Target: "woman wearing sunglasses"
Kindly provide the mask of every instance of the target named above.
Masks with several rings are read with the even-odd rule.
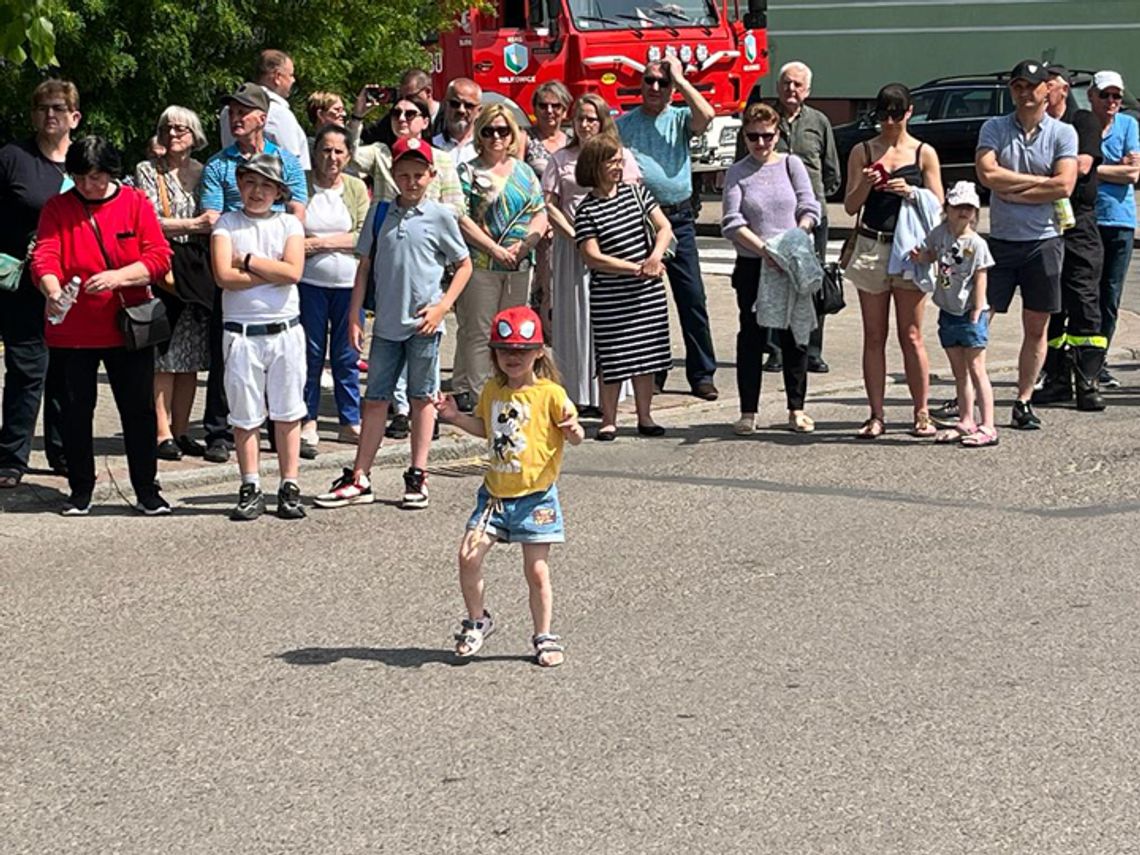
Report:
[[[513,154],[518,151],[521,133],[509,110],[501,104],[484,105],[473,126],[477,158],[464,166],[461,175],[469,213],[460,219],[460,228],[471,251],[475,271],[456,304],[457,334],[456,375],[453,380],[454,393],[477,399],[483,385],[492,372],[489,351],[490,326],[495,315],[506,308],[527,304],[533,251],[547,231],[548,222],[541,186],[533,169]]]
[[[759,327],[756,313],[762,266],[777,264],[769,255],[765,242],[797,226],[810,233],[819,222],[821,210],[803,162],[795,155],[775,152],[779,134],[779,115],[769,105],[758,103],[747,108],[742,127],[749,156],[735,163],[727,172],[723,201],[722,234],[736,245],[737,257],[732,277],[739,313],[736,356],[741,415],[733,427],[738,436],[754,433],[762,379],[761,363],[767,331]],[[814,430],[814,421],[804,413],[807,379],[807,346],[798,346],[789,328],[774,330],[781,348],[789,428],[800,433]]]
[[[856,433],[859,438],[874,439],[882,435],[885,428],[886,345],[891,303],[895,305],[897,335],[903,353],[905,374],[913,404],[913,435],[927,438],[937,433],[928,412],[929,364],[922,336],[925,293],[912,281],[886,273],[895,227],[903,200],[910,197],[918,186],[932,191],[941,204],[943,197],[939,160],[934,149],[913,137],[906,128],[912,113],[911,93],[904,85],[893,83],[882,88],[877,96],[875,114],[881,127],[880,134],[853,149],[849,157],[844,207],[848,214],[858,214],[854,246],[845,273],[858,290],[863,322],[863,377],[871,414]]]

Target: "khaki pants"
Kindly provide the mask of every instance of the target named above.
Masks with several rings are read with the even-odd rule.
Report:
[[[487,379],[492,373],[489,342],[492,321],[497,313],[507,308],[526,304],[529,297],[530,271],[501,272],[476,269],[456,303],[457,343],[453,389],[456,394],[468,392],[477,397]]]

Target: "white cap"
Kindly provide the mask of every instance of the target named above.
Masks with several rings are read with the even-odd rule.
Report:
[[[1098,91],[1103,91],[1110,88],[1116,88],[1123,92],[1124,90],[1124,83],[1122,77],[1118,72],[1109,70],[1103,70],[1096,73],[1093,78],[1092,85]]]
[[[973,182],[967,181],[959,181],[954,184],[946,195],[945,201],[948,206],[971,205],[978,210],[981,207],[979,195]]]

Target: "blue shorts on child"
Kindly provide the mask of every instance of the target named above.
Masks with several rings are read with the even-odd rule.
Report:
[[[990,318],[990,311],[984,311],[976,323],[972,322],[969,313],[962,315],[955,315],[945,310],[941,310],[938,319],[938,332],[940,342],[943,348],[959,347],[968,348],[983,348],[987,347]]]
[[[365,399],[373,401],[392,401],[397,382],[406,364],[408,373],[407,394],[409,398],[425,399],[438,393],[438,365],[441,333],[428,336],[416,335],[401,341],[389,340],[374,335],[371,341]]]
[[[484,485],[480,487],[477,497],[477,505],[467,524],[467,530],[482,530],[499,541],[507,543],[565,543],[562,514],[556,485],[551,485],[548,489],[518,497],[500,499],[492,496]]]

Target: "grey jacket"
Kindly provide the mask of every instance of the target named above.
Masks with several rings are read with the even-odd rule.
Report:
[[[759,326],[774,329],[790,329],[798,346],[807,345],[811,332],[818,326],[812,295],[822,287],[823,271],[815,252],[812,237],[796,226],[766,241],[767,252],[780,264],[780,269],[769,263],[762,264],[757,301],[755,308]]]

